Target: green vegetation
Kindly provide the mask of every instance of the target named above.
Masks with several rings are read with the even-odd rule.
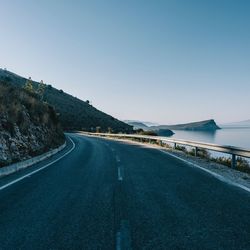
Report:
[[[77,98],[70,95],[66,93],[58,91],[58,90],[52,87],[53,88],[46,88],[44,96],[44,100],[51,104],[60,115],[59,118],[65,130],[81,130],[93,132],[108,132],[111,130],[115,133],[121,132],[126,133],[132,132],[132,127],[98,110],[92,106],[87,102],[82,101]]]
[[[224,165],[231,168],[231,161],[232,161],[231,157],[212,157],[210,152],[208,150],[204,149],[198,149],[197,156],[201,158],[206,159],[210,161],[216,162],[216,163]],[[243,172],[250,173],[250,163],[246,159],[241,157],[237,157],[236,171],[237,170]],[[177,145],[175,149],[181,151],[182,151],[190,155],[195,156],[195,149],[188,150],[185,146],[181,146]]]
[[[198,149],[197,152],[197,156],[202,158],[209,159],[211,158],[211,155],[209,151],[205,149]],[[186,150],[185,146],[184,149],[185,147],[185,152],[189,154],[190,155],[195,156],[195,149],[192,148],[190,151]]]
[[[24,88],[27,92],[31,93],[35,93],[34,92],[32,81],[30,76],[29,78],[26,82],[24,86]]]
[[[155,131],[149,131],[151,130],[147,131],[139,130],[138,134],[141,135],[155,136],[159,136],[158,135]]]
[[[242,172],[245,172],[250,174],[250,166],[249,162],[245,159],[241,157],[237,157],[237,160],[236,169]],[[209,159],[215,162],[226,166],[231,167],[231,158],[229,157],[219,157],[215,158],[211,158]]]
[[[38,95],[41,101],[43,101],[45,91],[46,87],[46,83],[45,85],[42,80],[41,81],[38,85],[37,91],[36,92]]]
[[[199,157],[207,160],[208,161],[212,161],[226,166],[231,168],[231,157],[212,157],[211,154],[208,150],[199,148],[197,152],[197,157]],[[133,138],[127,138],[127,139],[138,142],[144,143],[155,144],[161,146],[165,148],[172,149],[171,145],[167,143],[162,143],[160,140],[156,139]],[[250,165],[249,161],[244,158],[240,157],[237,157],[237,161],[236,170],[243,172],[249,173],[250,175]],[[190,151],[186,146],[178,145],[178,143],[175,147],[175,150],[181,151],[188,155],[195,156],[195,150],[193,147]],[[124,139],[124,137],[118,137],[116,136],[113,138]],[[141,129],[137,130],[137,134],[143,130]]]
[[[5,82],[0,81],[0,110],[1,116],[7,115],[9,121],[6,121],[7,127],[3,127],[7,129],[7,131],[13,133],[12,129],[15,123],[18,125],[21,132],[26,133],[29,126],[27,122],[25,111],[27,112],[30,119],[35,125],[43,125],[49,128],[57,129],[60,134],[59,139],[62,137],[62,131],[56,114],[52,106],[41,102],[38,99],[36,93],[31,93],[27,90],[14,87],[10,85]],[[52,144],[57,144],[56,138],[51,138]],[[5,126],[4,122],[2,126]]]
[[[65,138],[57,116],[52,106],[44,103],[39,100],[39,96],[29,88],[30,84],[28,81],[25,88],[15,87],[5,81],[0,80],[0,165],[6,165],[4,164],[20,160],[24,158],[42,153],[56,147],[64,142]]]

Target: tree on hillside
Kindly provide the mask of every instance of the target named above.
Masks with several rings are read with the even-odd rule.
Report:
[[[93,106],[92,105],[92,102],[89,100],[84,101],[89,105]]]
[[[112,128],[110,127],[108,127],[108,133],[112,134],[110,133],[112,133]]]
[[[37,93],[40,98],[41,102],[43,100],[44,94],[46,88],[46,84],[43,83],[43,81],[42,79],[38,86]]]
[[[34,92],[32,81],[31,77],[29,77],[29,78],[26,82],[24,86],[24,89],[29,92],[32,93]]]

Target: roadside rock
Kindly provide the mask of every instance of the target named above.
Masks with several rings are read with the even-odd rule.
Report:
[[[0,167],[13,163],[24,160],[43,153],[64,143],[64,135],[56,116],[56,115],[52,107],[40,101],[34,93],[30,93],[21,89],[16,88],[10,85],[0,82]]]

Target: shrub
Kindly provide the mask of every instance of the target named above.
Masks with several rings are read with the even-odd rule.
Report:
[[[237,160],[237,164],[236,166],[237,170],[244,172],[246,172],[250,174],[250,165],[249,161],[248,161],[245,159],[241,157],[238,157]]]
[[[180,151],[187,152],[187,151],[186,147],[182,146],[176,145],[175,149]]]
[[[29,78],[26,82],[24,86],[24,89],[29,92],[32,93],[34,92],[32,81],[30,76]]]
[[[205,149],[198,148],[197,155],[199,157],[207,159],[210,159],[211,155],[209,151]],[[186,152],[190,155],[195,156],[195,149],[193,148],[192,147],[191,151]]]
[[[143,130],[139,132],[140,135],[144,135],[153,136],[158,136],[158,134],[156,132],[152,131],[143,131]]]

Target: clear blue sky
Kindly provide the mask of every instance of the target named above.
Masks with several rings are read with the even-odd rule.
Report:
[[[120,119],[134,119],[164,123],[175,123],[215,118],[219,123],[250,119],[250,0],[131,0],[47,1],[1,1],[0,16],[1,29],[0,36],[0,67],[4,67],[21,75],[50,84],[84,100],[89,99],[94,106]]]

